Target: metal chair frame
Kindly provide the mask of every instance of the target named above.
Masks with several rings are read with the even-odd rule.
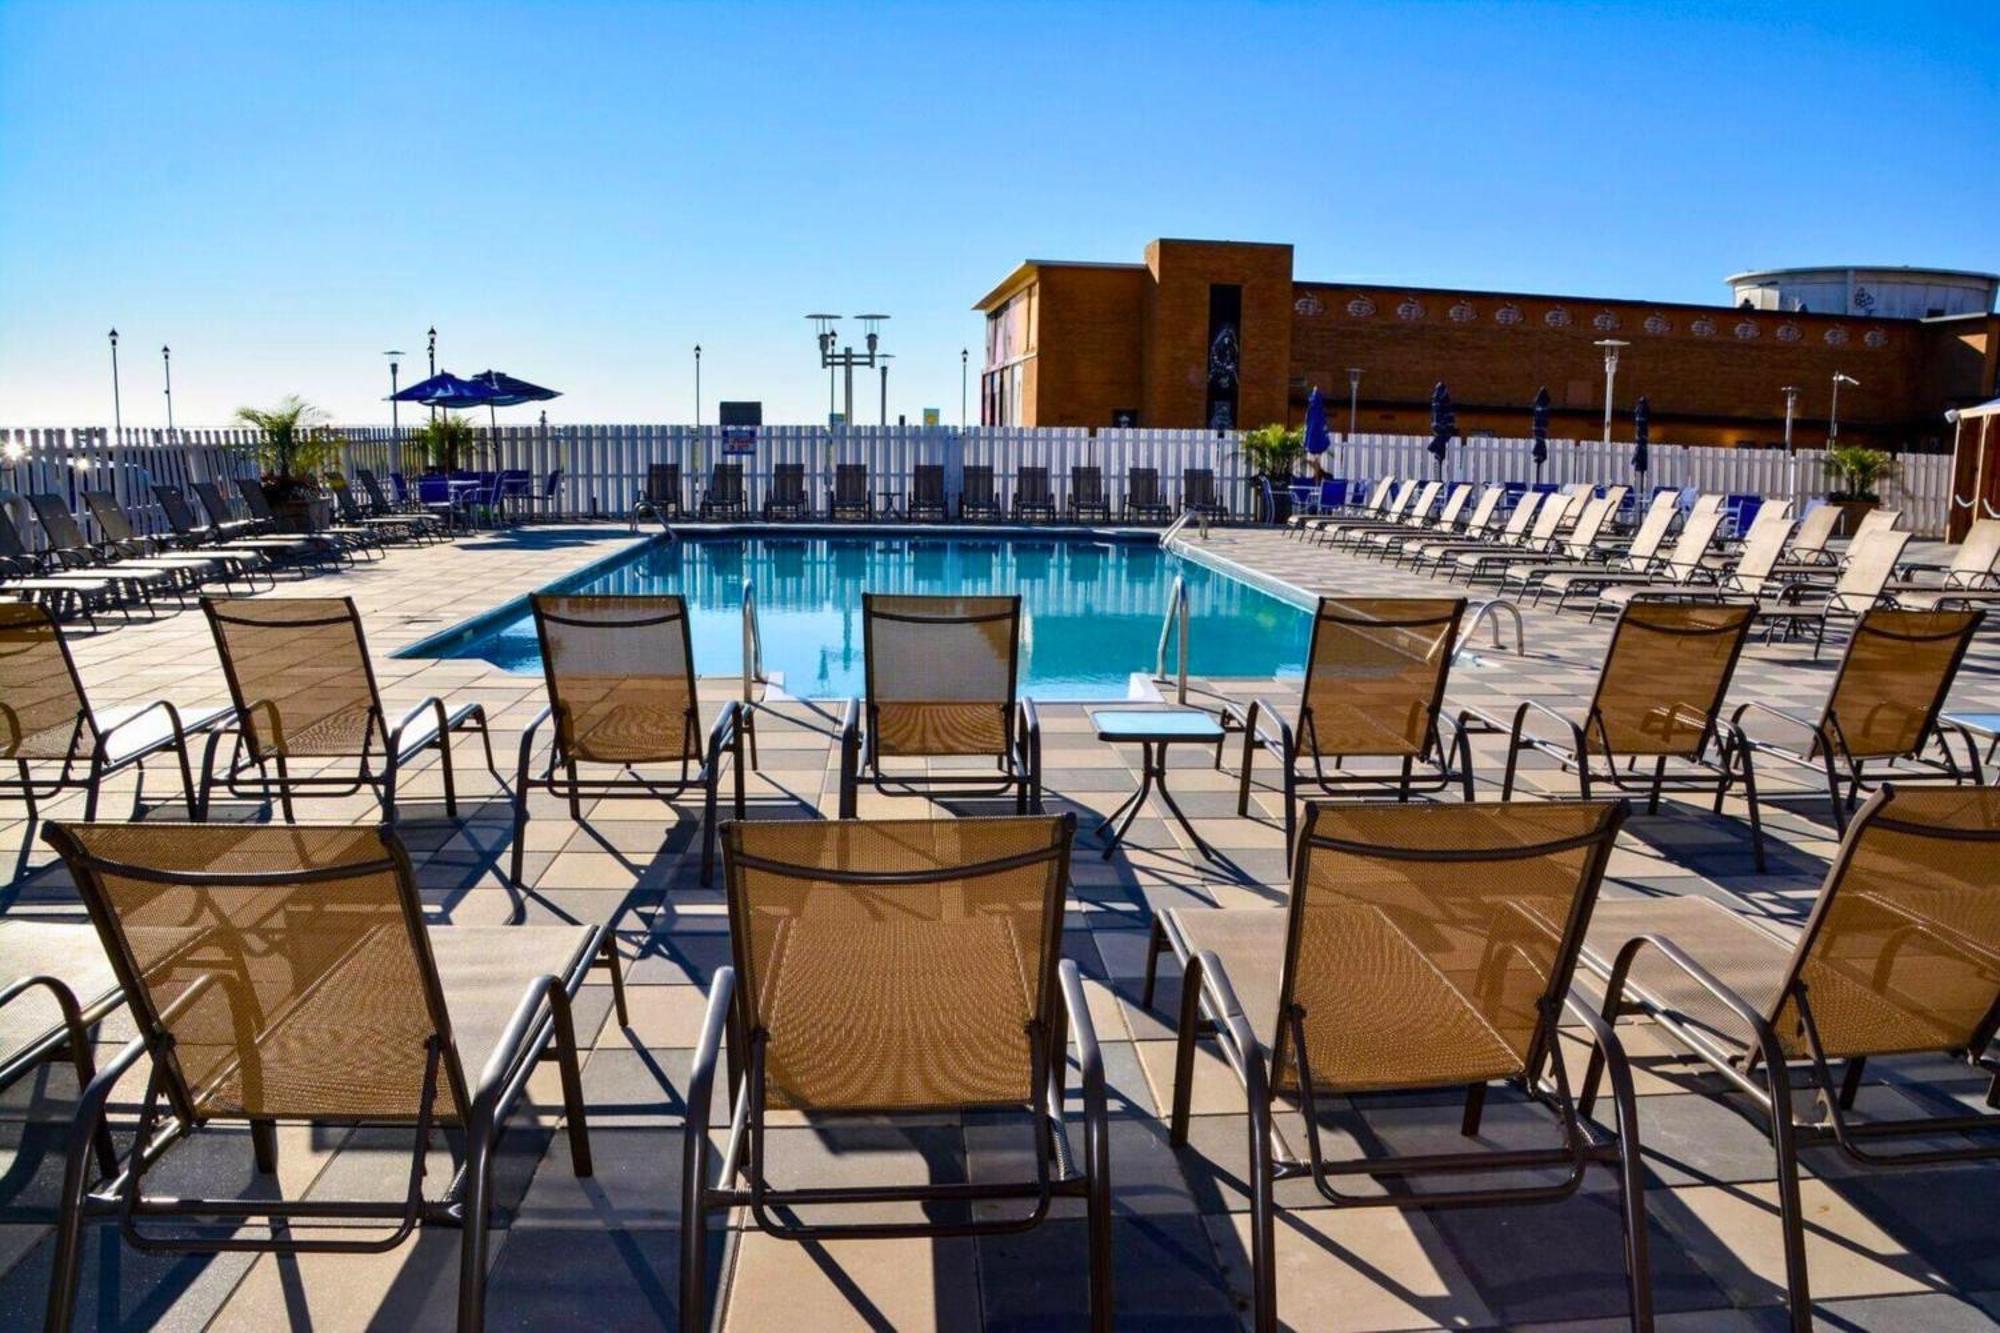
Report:
[[[551,1044],[560,1068],[566,1129],[576,1176],[593,1175],[571,1004],[589,970],[609,969],[620,1023],[627,1022],[622,974],[610,926],[600,926],[564,977],[546,973],[524,995],[474,1087],[461,1066],[435,966],[420,966],[419,977],[435,1029],[426,1042],[426,1077],[414,1124],[411,1163],[404,1195],[396,1200],[244,1200],[145,1195],[142,1178],[172,1147],[219,1118],[200,1115],[175,1057],[171,1021],[214,985],[231,994],[229,979],[206,978],[157,1011],[136,962],[97,892],[84,895],[142,1033],[97,1071],[82,1093],[69,1133],[45,1324],[50,1333],[62,1333],[74,1323],[85,1223],[115,1217],[122,1239],[141,1253],[383,1253],[400,1245],[420,1223],[457,1226],[463,1230],[457,1312],[460,1333],[483,1329],[494,1158],[505,1123]],[[92,858],[57,824],[44,835],[84,877],[111,870],[120,877],[171,885],[297,885],[394,870],[414,949],[426,928],[413,870],[401,842],[384,829],[385,858],[380,863],[273,872],[166,873]],[[92,1188],[86,1172],[106,1125],[112,1091],[144,1059],[151,1066],[134,1147],[121,1172]],[[459,1133],[445,1135],[458,1167],[442,1199],[425,1199],[422,1192],[440,1078],[449,1083],[455,1107],[466,1108]],[[247,1121],[257,1170],[267,1176],[277,1170],[276,1120],[227,1116]],[[293,1235],[290,1227],[325,1223],[337,1233],[371,1221],[389,1225],[387,1234],[366,1239]],[[195,1219],[195,1235],[150,1234],[139,1227],[142,1219]],[[310,1124],[390,1124],[375,1117],[315,1117]],[[237,1231],[260,1220],[272,1226],[269,1237],[243,1237]],[[197,1234],[221,1227],[225,1236]]]
[[[1304,1012],[1293,992],[1310,849],[1318,845],[1408,863],[1500,860],[1511,854],[1500,851],[1410,850],[1346,843],[1314,832],[1321,806],[1310,802],[1293,870],[1279,1006],[1280,1021],[1268,1070],[1257,1035],[1214,951],[1193,951],[1155,916],[1141,1003],[1151,1008],[1158,956],[1170,945],[1183,965],[1169,1143],[1186,1148],[1191,1114],[1196,1040],[1211,1035],[1247,1095],[1251,1228],[1251,1326],[1255,1333],[1276,1333],[1278,1325],[1276,1282],[1276,1185],[1304,1177],[1335,1208],[1393,1208],[1400,1211],[1550,1202],[1574,1195],[1593,1163],[1613,1168],[1618,1177],[1632,1324],[1641,1331],[1653,1328],[1653,1300],[1635,1086],[1630,1064],[1612,1023],[1567,992],[1593,901],[1624,815],[1622,806],[1603,830],[1558,843],[1518,849],[1518,857],[1596,845],[1585,874],[1592,890],[1577,894],[1551,983],[1538,1003],[1539,1027],[1522,1076],[1504,1079],[1554,1118],[1562,1139],[1554,1147],[1393,1155],[1329,1161],[1322,1143],[1318,1102],[1306,1051]],[[1591,1105],[1573,1096],[1557,1031],[1565,1012],[1591,1032],[1594,1062],[1608,1072],[1618,1121],[1615,1133],[1589,1120]],[[1378,1196],[1343,1193],[1335,1183],[1346,1176],[1387,1177],[1400,1182],[1425,1176],[1567,1168],[1567,1176],[1550,1184],[1424,1191],[1392,1190]],[[1274,1120],[1282,1096],[1271,1077],[1289,1054],[1299,1066],[1296,1098],[1305,1126],[1305,1152],[1296,1152]],[[1469,1138],[1478,1134],[1489,1084],[1468,1085],[1460,1132]]]
[[[1108,1102],[1102,1056],[1075,962],[1059,956],[1060,927],[1069,887],[1067,865],[1075,830],[1075,814],[1065,813],[1059,844],[999,861],[903,873],[814,866],[810,875],[817,882],[854,885],[907,885],[967,878],[1060,858],[1062,883],[1049,896],[1044,957],[1043,1011],[1028,1024],[1033,1100],[1021,1109],[1034,1118],[1035,1171],[1033,1180],[773,1189],[765,1176],[767,1031],[751,1026],[750,998],[737,986],[737,966],[722,967],[714,977],[690,1075],[683,1132],[680,1308],[682,1333],[707,1333],[705,1302],[706,1217],[714,1211],[746,1207],[759,1230],[783,1239],[805,1242],[844,1238],[946,1238],[1017,1234],[1044,1222],[1053,1199],[1078,1198],[1085,1201],[1089,1235],[1090,1326],[1095,1333],[1108,1333],[1113,1324]],[[1011,1202],[1029,1204],[1020,1214],[955,1222],[815,1223],[778,1216],[779,1211],[841,1204]],[[1062,1110],[1066,1089],[1065,1030],[1076,1050],[1084,1112],[1084,1154],[1080,1164],[1070,1147]],[[718,1063],[724,1063],[730,1122],[719,1159],[710,1144],[710,1111]],[[746,932],[730,931],[740,966]],[[752,861],[759,868],[793,869],[773,863]]]

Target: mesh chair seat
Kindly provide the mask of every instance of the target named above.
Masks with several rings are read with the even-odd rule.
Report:
[[[1316,1050],[1312,1065],[1315,1088],[1340,1092],[1418,1088],[1505,1077],[1519,1069],[1520,1059],[1461,991],[1428,959],[1423,948],[1382,909],[1345,903],[1313,910],[1320,924],[1302,939],[1301,968],[1327,967],[1331,941],[1338,939],[1340,988],[1331,995],[1336,1007],[1312,1018],[1313,1031],[1334,1036],[1332,1059]],[[1186,955],[1212,950],[1221,960],[1267,1061],[1275,1045],[1280,995],[1280,977],[1289,913],[1280,909],[1170,909],[1166,916]],[[1296,1084],[1296,1066],[1288,1063],[1282,1082]]]
[[[884,756],[993,755],[1006,753],[1009,743],[1005,706],[979,700],[967,703],[903,702],[878,704],[874,736],[877,753]]]
[[[865,930],[836,913],[826,920],[804,917],[782,923],[774,933],[757,1004],[773,1039],[769,1070],[772,1105],[805,1109],[817,1106],[909,1109],[1020,1104],[1030,1096],[1027,1028],[1036,1003],[1027,988],[1026,958],[1036,942],[1020,940],[1014,919],[999,916],[944,920],[870,920]]]
[[[94,926],[87,923],[50,922],[0,918],[0,987],[30,976],[49,976],[65,984],[87,1014],[117,992],[117,979]],[[54,1000],[44,992],[31,992],[0,1008],[0,1061],[34,1044],[61,1026],[62,1016]]]

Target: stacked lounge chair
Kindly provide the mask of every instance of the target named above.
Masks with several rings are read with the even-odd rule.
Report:
[[[917,464],[912,471],[912,486],[906,513],[910,520],[943,522],[950,516],[945,487],[944,466],[936,464]]]
[[[1068,502],[1068,516],[1072,522],[1109,522],[1110,509],[1105,490],[1102,469],[1096,466],[1076,465],[1071,468]]]
[[[1172,510],[1165,497],[1158,469],[1151,467],[1133,467],[1128,470],[1122,520],[1128,522],[1164,522],[1171,516]]]
[[[1048,468],[1040,466],[1023,466],[1018,471],[1012,505],[1015,521],[1053,521],[1057,512]]]
[[[762,509],[762,516],[767,521],[778,519],[798,520],[811,517],[812,508],[805,481],[805,465],[801,463],[777,463],[773,469],[772,484]]]
[[[959,500],[959,516],[962,521],[996,521],[1001,517],[1002,509],[996,497],[994,471],[990,465],[966,465],[962,470],[962,487]]]

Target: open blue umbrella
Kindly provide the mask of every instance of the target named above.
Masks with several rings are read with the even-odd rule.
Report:
[[[1650,406],[1648,397],[1641,394],[1635,405],[1633,417],[1633,429],[1635,446],[1631,461],[1632,470],[1642,480],[1650,468],[1648,450],[1650,431]]]
[[[1444,383],[1440,381],[1435,385],[1432,397],[1432,438],[1427,450],[1439,463],[1441,476],[1449,442],[1457,433],[1455,416],[1450,395]]]
[[[1535,467],[1537,484],[1541,480],[1542,469],[1548,458],[1547,446],[1551,401],[1548,389],[1544,386],[1538,390],[1532,405],[1532,436],[1533,440],[1532,459]]]
[[[400,391],[392,396],[393,401],[412,402],[454,410],[467,409],[488,403],[493,391],[487,385],[459,377],[447,371],[441,372]]]
[[[1319,388],[1314,386],[1309,396],[1305,417],[1303,445],[1307,456],[1315,462],[1320,472],[1326,471],[1320,461],[1331,445],[1331,437],[1327,427],[1324,399]]]

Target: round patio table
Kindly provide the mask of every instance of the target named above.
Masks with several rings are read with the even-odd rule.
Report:
[[[1100,835],[1112,830],[1101,854],[1109,860],[1154,789],[1188,836],[1197,850],[1210,861],[1222,860],[1195,830],[1168,788],[1166,756],[1173,743],[1221,744],[1225,732],[1216,717],[1197,709],[1164,707],[1091,710],[1090,715],[1098,740],[1113,743],[1138,743],[1142,749],[1142,781],[1137,793],[1102,820],[1095,831]]]

